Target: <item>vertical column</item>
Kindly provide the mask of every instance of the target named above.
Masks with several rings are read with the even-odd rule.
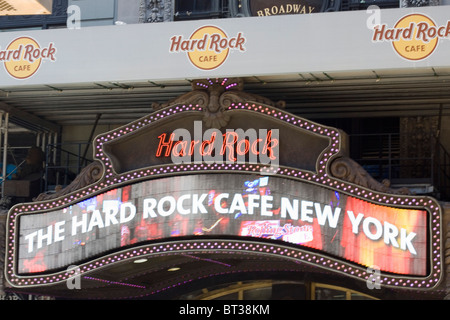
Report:
[[[4,275],[4,263],[5,251],[6,229],[6,220],[7,214],[2,212],[1,214],[0,212],[0,295],[5,295],[5,291],[4,290],[5,287],[4,282],[5,284]]]
[[[8,129],[9,117],[9,113],[4,113],[3,112],[2,117],[4,117],[1,122],[1,130],[3,137],[3,149],[2,147],[3,152],[2,161],[3,161],[2,168],[2,198],[4,198],[5,190],[5,182],[7,175],[6,168],[7,168],[8,138]]]

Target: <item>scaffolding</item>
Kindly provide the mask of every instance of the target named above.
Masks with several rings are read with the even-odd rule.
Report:
[[[415,156],[402,154],[400,150],[400,135],[397,133],[385,133],[383,134],[356,134],[350,135],[350,143],[355,145],[350,149],[355,152],[351,157],[361,165],[372,177],[381,182],[386,179],[391,182],[393,187],[405,187],[417,194],[429,194],[441,200],[446,200],[450,199],[450,155],[442,144],[436,138],[430,146],[428,152],[420,156]]]
[[[59,127],[28,114],[24,114],[5,104],[0,103],[0,137],[1,163],[0,167],[1,171],[0,175],[1,191],[0,205],[6,203],[7,198],[17,196],[27,198],[26,194],[30,189],[31,184],[35,190],[35,185],[37,185],[39,193],[42,189],[40,180],[44,179],[44,167],[42,167],[42,173],[35,175],[40,182],[34,182],[31,178],[23,179],[12,179],[27,165],[27,156],[23,150],[29,150],[33,148],[41,149],[43,156],[47,150],[47,145],[54,144],[58,141],[58,137]],[[28,144],[20,146],[15,145],[11,145],[10,138],[13,133],[29,133],[36,139]],[[56,152],[51,155],[52,159],[56,159]]]

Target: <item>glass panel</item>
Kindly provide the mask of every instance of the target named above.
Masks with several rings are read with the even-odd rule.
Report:
[[[274,284],[272,288],[272,300],[305,300],[307,291],[305,285],[302,283],[281,283],[279,284]]]
[[[238,300],[238,292],[234,292],[236,293],[226,294],[225,294],[214,299],[212,300]]]
[[[244,291],[244,295],[243,299],[246,300],[266,300],[271,299],[272,293],[272,287],[270,286],[268,287],[251,289]]]
[[[338,290],[327,288],[316,287],[315,292],[315,299],[318,300],[346,300],[346,292],[341,290]]]
[[[351,294],[351,300],[374,300],[374,298],[364,295],[354,292],[352,293]]]
[[[183,12],[183,13],[188,11],[191,12],[197,13],[198,12],[208,12],[212,10],[212,1],[208,0],[178,0],[176,4],[176,11]]]

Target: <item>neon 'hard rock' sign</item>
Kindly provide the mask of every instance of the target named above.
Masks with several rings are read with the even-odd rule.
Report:
[[[259,132],[252,128],[247,129],[227,130],[223,133],[217,129],[212,128],[207,130],[203,133],[201,121],[194,121],[194,135],[192,138],[189,131],[183,128],[177,129],[169,134],[164,133],[158,136],[159,141],[156,151],[156,157],[170,157],[175,164],[208,162],[211,163],[246,163],[244,162],[278,165],[279,141],[279,129],[260,129]]]

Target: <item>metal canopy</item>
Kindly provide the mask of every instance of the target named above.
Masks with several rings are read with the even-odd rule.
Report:
[[[309,119],[332,118],[438,115],[440,106],[443,105],[443,115],[450,114],[450,68],[422,68],[399,72],[395,70],[381,70],[330,74],[325,73],[244,77],[244,90],[264,96],[275,101],[285,100],[287,111]],[[120,83],[116,82],[90,83],[72,85],[51,85],[17,86],[0,89],[0,108],[12,114],[11,122],[36,130],[46,128],[52,131],[58,126],[71,125],[93,125],[97,119],[98,114],[102,115],[98,124],[121,125],[131,122],[152,112],[152,103],[163,103],[191,90],[191,79],[162,82],[147,81]]]

